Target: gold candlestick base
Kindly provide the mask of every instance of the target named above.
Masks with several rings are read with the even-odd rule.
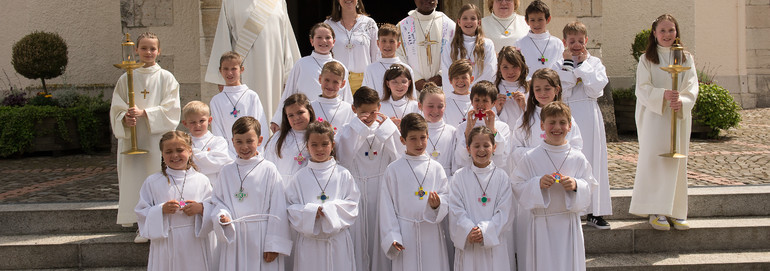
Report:
[[[131,149],[120,153],[123,154],[131,155],[138,154],[145,154],[149,152],[147,150],[137,149],[139,148],[133,149],[133,148]]]
[[[659,156],[668,158],[681,159],[686,158],[686,155],[684,155],[679,153],[673,152],[675,153],[670,153],[660,154]]]

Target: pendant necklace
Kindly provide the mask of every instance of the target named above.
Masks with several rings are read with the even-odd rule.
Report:
[[[560,170],[568,158],[572,148],[570,148],[567,154],[561,164],[558,168],[556,167],[547,150],[543,149],[547,156],[549,160],[553,166],[556,170],[556,172],[551,174],[556,179],[556,183],[558,183],[561,181],[562,177],[561,173],[560,175]]]
[[[318,61],[315,57],[311,56],[311,57],[315,62],[319,68],[323,69],[323,67]]]
[[[392,100],[392,96],[391,98],[391,102],[389,103],[394,113],[395,117],[399,118],[397,119],[402,119],[406,112],[406,107],[408,104],[408,100],[405,104],[404,107],[405,107],[403,111],[402,112],[401,116],[399,117],[397,112],[396,109],[393,104],[396,101]],[[401,98],[404,99],[406,99],[406,96],[405,96]]]
[[[496,16],[492,16],[492,17],[503,29],[504,30],[503,35],[507,37],[510,33],[508,30],[508,28],[512,25],[515,20],[515,18],[511,20],[511,22],[506,26],[503,25],[501,21],[498,20]]]
[[[428,139],[433,147],[433,151],[431,154],[432,157],[437,159],[440,154],[437,150],[437,146],[435,146],[439,143],[441,136],[442,136],[446,126],[443,126],[440,132],[435,144],[433,142],[430,137],[429,135],[428,138]]]
[[[548,39],[546,44],[543,50],[541,51],[537,45],[532,38],[533,37],[529,37],[533,44],[536,48],[541,54],[541,57],[536,60],[542,63],[543,65],[549,60],[545,58],[544,54],[547,49],[550,42],[550,38]]]
[[[336,162],[334,168],[332,171],[326,183],[322,188],[320,184],[320,183],[313,169],[311,167],[310,169],[312,174],[321,190],[321,194],[316,198],[320,200],[321,200],[323,204],[328,198],[328,197],[325,193],[325,191],[329,184],[331,179],[335,172],[337,167]]]
[[[430,160],[428,160],[428,166],[427,166],[425,174],[421,182],[419,180],[414,170],[414,169],[408,159],[405,159],[409,166],[418,185],[418,189],[415,193],[415,196],[418,196],[419,200],[422,200],[426,193],[423,188],[423,185],[426,179],[430,166]]]
[[[470,109],[469,107],[468,110],[464,111],[462,111],[456,101],[457,100],[452,99],[453,102],[456,107],[461,114],[462,118],[462,121],[459,123],[461,124],[466,121],[466,116],[468,112]]]
[[[243,192],[243,184],[245,180],[252,171],[264,161],[266,160],[264,159],[263,159],[257,163],[244,177],[241,177],[239,166],[236,162],[236,167],[238,174],[238,176],[240,181],[240,185],[239,192],[234,194],[234,195],[239,201],[243,201],[243,197],[244,198],[248,196],[248,194]]]
[[[506,86],[502,83],[500,85],[505,89],[506,93],[506,97],[512,99],[514,99],[514,93],[519,92],[519,91],[521,88],[520,84],[513,92],[510,92]]]
[[[307,147],[307,145],[300,149],[300,147],[298,143],[296,134],[292,129],[293,140],[294,138],[295,145],[298,151],[298,155],[294,157],[294,161],[296,161],[298,165],[302,165],[302,163],[307,159],[302,155],[302,151],[304,151]]]
[[[365,156],[367,156],[370,160],[374,160],[377,155],[377,151],[373,151],[373,145],[376,138],[373,138],[371,142],[369,142],[368,138],[364,140],[366,140],[369,147],[368,151],[365,151]]]
[[[341,18],[340,23],[341,27],[346,30],[346,35],[348,39],[348,41],[345,47],[348,49],[353,49],[355,45],[353,44],[352,43],[352,37],[355,31],[360,25],[357,25],[354,21],[354,27],[350,30],[348,32],[346,27],[345,27],[343,22]]]
[[[184,207],[186,204],[183,195],[184,190],[186,182],[187,172],[189,171],[185,170],[185,173],[181,190],[179,188],[177,184],[173,175],[167,175],[172,178],[171,179],[174,184],[175,191],[176,190],[179,194],[179,203],[180,207]]]
[[[237,118],[240,112],[241,111],[237,110],[236,105],[239,103],[240,99],[249,91],[244,91],[240,96],[235,103],[233,103],[229,96],[225,93],[225,97],[226,97],[233,107],[233,111],[229,113],[235,118]]]
[[[483,205],[481,206],[486,206],[487,202],[493,200],[489,197],[487,197],[486,192],[493,176],[496,170],[496,167],[494,167],[492,172],[485,187],[482,188],[482,186],[478,177],[476,173],[471,170],[475,177],[479,186],[482,191],[482,194],[480,198],[478,198],[478,202],[479,202]]]
[[[338,128],[333,125],[333,122],[340,107],[342,107],[341,103],[340,105],[339,103],[337,107],[335,110],[331,119],[332,120],[329,120],[329,124],[331,124],[334,130],[335,134],[336,134],[337,129]],[[326,111],[323,106],[323,102],[319,101],[319,103],[318,103],[322,110],[321,112],[324,116],[324,119],[329,119],[326,113]]]

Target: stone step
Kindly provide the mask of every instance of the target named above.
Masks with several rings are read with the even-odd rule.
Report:
[[[146,266],[149,249],[149,243],[139,244],[134,244],[133,240],[136,235],[132,232],[111,232],[109,233],[70,234],[44,235],[24,235],[0,236],[0,255],[3,255],[3,259],[0,263],[0,269],[20,269],[83,268],[125,267],[123,266],[135,267]]]
[[[751,186],[731,186],[709,187],[693,187],[688,189],[688,218],[709,217],[757,216],[770,216],[770,208],[756,208],[759,206],[770,206],[770,185],[755,185]],[[628,213],[631,199],[632,189],[620,189],[616,190],[611,190],[613,216],[608,216],[604,219],[639,219],[639,217]]]
[[[626,253],[604,254],[590,254],[586,256],[586,260],[587,270],[598,271],[610,270],[641,271],[651,270],[662,271],[675,270],[679,271],[684,270],[713,271],[734,270],[770,270],[770,250],[746,250],[744,251],[716,251],[693,253],[668,252],[664,253],[640,253],[630,254]]]
[[[0,226],[0,235],[72,233],[107,232],[136,232],[136,227],[125,228],[116,224],[117,212],[117,202],[88,202],[86,203],[56,203],[34,204],[6,204],[0,205]]]
[[[124,266],[120,267],[100,268],[66,268],[44,269],[16,269],[22,271],[143,271],[147,270],[147,266],[145,265],[143,266]]]
[[[687,252],[717,250],[727,250],[770,249],[770,217],[732,217],[728,218],[700,218],[688,219],[691,229],[686,231],[680,231],[673,229],[666,231],[659,231],[652,228],[647,221],[631,220],[619,220],[607,221],[612,225],[612,230],[599,230],[589,226],[583,226],[585,239],[586,253],[643,253],[666,252]]]

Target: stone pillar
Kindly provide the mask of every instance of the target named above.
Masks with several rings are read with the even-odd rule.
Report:
[[[447,16],[454,20],[457,20],[457,16],[459,11],[464,4],[470,3],[474,4],[479,7],[482,11],[482,18],[489,14],[487,6],[487,0],[462,0],[460,1],[444,0],[442,4],[444,5],[443,11]]]
[[[209,103],[212,97],[218,93],[218,86],[214,84],[205,82],[205,76],[213,42],[216,33],[216,29],[219,17],[222,0],[200,0],[200,13],[201,21],[200,44],[200,73],[201,95],[202,101]]]
[[[748,76],[748,93],[742,94],[740,102],[743,108],[770,107],[770,16],[770,2],[766,1],[748,0],[746,4],[746,69]]]

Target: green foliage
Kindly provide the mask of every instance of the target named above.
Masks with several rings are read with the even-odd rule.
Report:
[[[80,144],[82,149],[87,152],[93,151],[100,139],[102,127],[110,124],[103,119],[109,113],[109,102],[99,100],[101,97],[92,98],[85,96],[71,107],[67,108],[52,106],[43,106],[29,105],[18,107],[0,106],[0,158],[15,154],[23,154],[32,146],[38,133],[55,132],[63,141],[72,142],[66,124],[70,122],[76,122]],[[47,118],[55,118],[56,125],[50,129],[40,131],[36,128],[36,124]]]
[[[58,106],[57,102],[54,100],[50,94],[38,94],[29,100],[28,103],[29,105],[40,106]]]
[[[70,88],[71,89],[57,90],[53,96],[53,99],[57,102],[59,106],[64,107],[72,107],[76,105],[83,96],[78,93],[77,90]]]
[[[650,29],[645,29],[640,32],[636,34],[634,41],[631,48],[631,54],[637,62],[638,62],[641,55],[645,52],[648,45],[648,41],[651,31]]]
[[[708,136],[712,138],[718,137],[720,128],[724,130],[738,126],[741,120],[741,116],[739,112],[741,108],[734,100],[726,89],[716,84],[710,84],[700,83],[698,97],[693,110],[694,121],[703,124],[712,128],[714,130]]]
[[[630,87],[632,88],[626,88],[614,89],[612,90],[613,100],[617,100],[615,101],[622,100],[636,100],[635,91],[634,87]]]
[[[44,90],[47,94],[48,91],[45,84],[45,80],[57,77],[64,73],[68,62],[67,43],[56,33],[42,32],[36,31],[24,37],[13,45],[12,50],[12,64],[17,72],[23,76],[30,79],[41,79]]]

